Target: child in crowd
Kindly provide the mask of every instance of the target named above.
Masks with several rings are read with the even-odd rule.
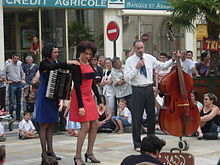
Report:
[[[32,113],[34,111],[34,107],[37,93],[37,89],[39,88],[39,82],[35,82],[37,83],[33,83],[32,85],[24,87],[23,90],[23,99],[26,103],[26,111]]]
[[[6,146],[2,145],[0,147],[0,165],[3,165],[5,161],[6,154],[5,147]]]
[[[70,101],[64,103],[64,104],[66,103],[66,109],[64,113],[64,117],[66,118],[66,127],[67,131],[70,136],[75,136],[77,137],[81,128],[81,127],[79,122],[74,122],[69,120],[69,113],[70,105],[69,107],[69,102]]]
[[[48,156],[43,159],[42,160],[41,165],[58,165],[58,161],[56,160],[57,159],[51,156]]]
[[[5,133],[4,125],[2,125],[1,121],[0,123],[0,142],[4,142],[6,140]]]
[[[24,113],[24,118],[19,124],[19,139],[25,140],[23,139],[29,139],[38,137],[40,136],[36,133],[35,128],[31,120],[30,121],[31,117],[31,113],[26,111]]]
[[[113,117],[112,118],[113,121],[116,127],[115,131],[113,132],[117,132],[119,134],[124,133],[124,127],[132,126],[131,125],[131,115],[130,111],[126,106],[126,100],[124,99],[120,99],[118,105],[118,115]]]

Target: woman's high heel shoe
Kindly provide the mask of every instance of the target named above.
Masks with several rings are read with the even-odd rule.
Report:
[[[88,160],[89,158],[91,162],[94,163],[100,163],[100,161],[95,158],[93,154],[89,154],[85,153],[84,157],[85,155],[85,162],[89,161]],[[92,157],[93,155],[94,159]]]
[[[77,165],[86,165],[82,160],[83,159],[79,158],[74,157],[74,164]],[[80,164],[77,164],[77,160],[81,160],[81,162]]]

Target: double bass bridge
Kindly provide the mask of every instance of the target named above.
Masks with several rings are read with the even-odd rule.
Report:
[[[189,104],[178,104],[178,107],[184,107],[189,106]]]

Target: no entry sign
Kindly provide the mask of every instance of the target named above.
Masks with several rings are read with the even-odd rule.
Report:
[[[108,23],[107,28],[107,36],[110,41],[114,41],[117,40],[119,33],[119,28],[117,23],[113,21],[112,21]]]
[[[141,36],[142,41],[147,42],[149,39],[149,34],[147,33],[143,33]]]

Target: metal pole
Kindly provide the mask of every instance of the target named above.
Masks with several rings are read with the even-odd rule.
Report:
[[[114,40],[113,43],[114,56],[115,58],[116,56],[116,40]]]
[[[65,34],[66,38],[65,36],[66,40],[66,60],[69,60],[69,49],[68,36],[68,9],[65,9]]]
[[[140,41],[141,35],[140,37],[141,33],[140,35],[141,31],[141,19],[139,15],[138,17],[138,38]]]

